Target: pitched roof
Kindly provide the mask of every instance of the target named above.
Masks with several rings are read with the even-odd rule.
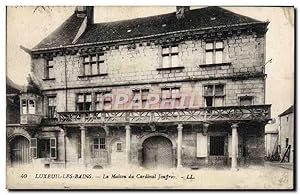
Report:
[[[70,17],[53,32],[39,43],[33,48],[33,50],[37,49],[46,48],[56,47],[68,45],[72,44],[72,42],[76,35],[84,19],[84,18],[77,17],[76,13],[73,13]]]
[[[280,117],[294,112],[294,106],[293,105],[290,107],[282,113],[279,115],[278,116]]]
[[[209,27],[228,26],[242,24],[262,23],[262,22],[252,18],[240,15],[219,7],[204,7],[206,8],[194,9],[185,13],[185,17],[177,20],[175,12],[147,17],[111,22],[93,24],[87,28],[86,32],[79,38],[76,44],[92,43],[99,42],[119,40],[148,36],[178,31],[187,30],[209,28]],[[36,50],[43,48],[47,48],[70,45],[72,44],[72,41],[76,35],[77,30],[78,30],[83,19],[76,18],[76,14],[74,14],[56,30],[34,48]]]

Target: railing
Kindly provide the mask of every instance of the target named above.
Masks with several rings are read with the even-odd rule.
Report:
[[[58,124],[94,123],[110,124],[127,123],[134,123],[138,124],[143,123],[160,123],[183,122],[183,123],[207,121],[207,122],[212,121],[268,121],[271,117],[271,105],[253,105],[249,106],[237,106],[215,107],[196,108],[186,109],[173,109],[139,110],[118,110],[98,111],[76,112],[58,112]]]

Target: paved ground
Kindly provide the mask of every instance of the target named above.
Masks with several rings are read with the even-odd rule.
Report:
[[[219,169],[207,168],[196,170],[185,169],[157,170],[153,171],[140,168],[131,169],[125,167],[111,170],[107,169],[96,170],[72,169],[63,170],[59,169],[31,170],[19,169],[7,169],[7,176],[8,188],[54,188],[109,188],[165,188],[169,189],[184,188],[211,189],[293,189],[293,170],[267,164],[264,166],[253,166],[246,168],[241,168],[237,171],[232,171],[229,169]],[[22,174],[27,174],[26,178],[21,177]]]

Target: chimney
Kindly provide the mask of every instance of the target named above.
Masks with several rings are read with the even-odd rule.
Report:
[[[190,6],[176,6],[176,15],[177,19],[181,19],[185,17],[185,13],[189,11],[190,10]]]
[[[93,24],[94,22],[94,7],[92,6],[76,6],[75,12],[77,15],[77,17],[82,17],[83,19],[86,15],[87,19],[87,25]]]

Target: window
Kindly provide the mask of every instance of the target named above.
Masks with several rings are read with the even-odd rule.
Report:
[[[147,101],[147,100],[149,93],[149,89],[134,89],[133,92],[133,100],[134,105],[140,106],[144,107]]]
[[[163,46],[162,49],[162,67],[166,68],[171,67],[177,67],[179,65],[178,62],[178,54],[179,52],[178,45],[175,45],[171,46]]]
[[[224,104],[224,99],[225,95],[224,90],[224,85],[222,84],[215,84],[213,85],[208,85],[204,86],[204,94],[205,106],[207,107],[216,106],[214,107],[223,106]]]
[[[54,70],[53,66],[54,68],[54,63],[53,59],[48,59],[47,58],[46,63],[45,78],[48,79],[53,79],[54,77]]]
[[[106,149],[105,140],[105,138],[94,138],[94,145],[93,143],[94,149],[98,149],[96,150],[101,149]]]
[[[56,138],[47,138],[43,139],[31,138],[30,143],[31,154],[32,158],[47,158],[56,159],[57,157],[57,145]]]
[[[103,53],[100,53],[96,54],[86,55],[82,57],[83,59],[83,73],[85,76],[94,75],[104,74],[107,72],[106,67],[106,65],[104,59],[104,55]]]
[[[96,96],[95,103],[95,109],[98,110],[104,110],[110,108],[111,108],[112,97],[111,96],[110,92],[106,91],[102,91],[104,92],[98,92],[94,95]]]
[[[27,100],[22,100],[22,112],[23,114],[27,114],[28,113],[27,108]]]
[[[224,145],[225,141],[224,143],[225,137],[223,136],[210,136],[210,155],[215,156],[223,156],[224,154]]]
[[[92,94],[89,93],[85,94],[78,94],[77,96],[77,100],[76,104],[77,111],[91,111],[92,100],[91,95]]]
[[[122,151],[122,144],[121,143],[117,143],[116,147],[117,145],[117,151]]]
[[[31,157],[33,158],[37,158],[37,139],[35,138],[31,138],[30,141],[30,145]]]
[[[94,138],[93,141],[92,149],[93,151],[93,156],[97,158],[97,157],[101,157],[101,150],[105,150],[106,148],[106,139],[102,137],[103,138]]]
[[[215,64],[222,63],[223,61],[223,48],[224,50],[223,42],[221,41],[213,41],[211,42],[207,42],[205,46],[206,55],[205,56],[205,63],[208,64]]]
[[[178,87],[173,87],[169,88],[162,88],[161,91],[162,95],[161,93],[161,98],[164,99],[180,99],[180,88]]]
[[[22,100],[22,113],[25,114],[35,114],[36,112],[35,101],[33,100]]]
[[[252,105],[253,103],[252,104],[253,100],[253,97],[251,96],[242,96],[244,97],[240,97],[240,105],[243,106]]]
[[[48,97],[48,117],[51,118],[55,118],[57,117],[56,108],[56,97],[54,96],[52,97]]]
[[[50,139],[40,139],[38,143],[39,154],[38,157],[41,158],[49,158],[50,156]]]

